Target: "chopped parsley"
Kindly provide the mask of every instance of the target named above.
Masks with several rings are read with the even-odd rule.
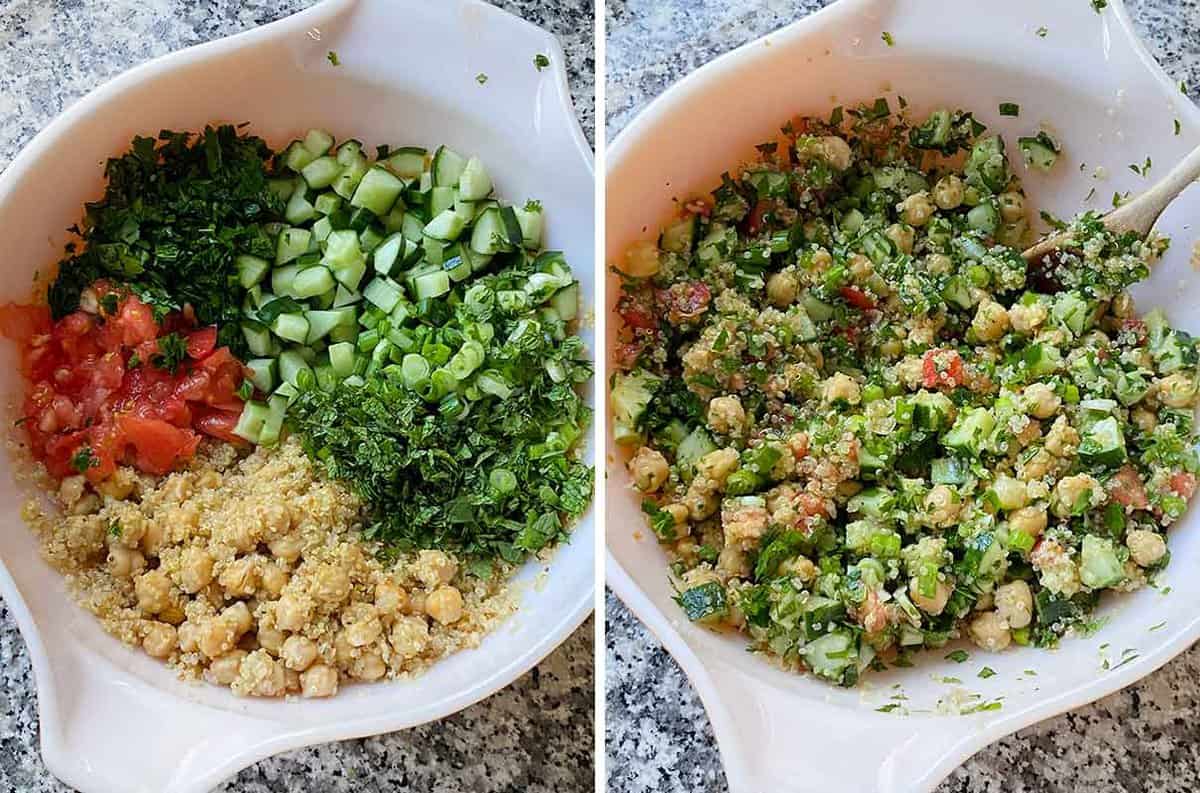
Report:
[[[1128,167],[1131,171],[1144,177],[1148,175],[1152,165],[1151,157],[1147,157],[1144,162],[1144,163],[1139,166],[1138,164],[1130,164]]]
[[[897,702],[893,702],[879,707],[875,709],[878,712],[885,713],[889,713],[895,711],[901,707],[901,704]]]
[[[1166,626],[1167,623],[1164,621],[1151,626],[1149,629],[1151,632],[1159,630]]]
[[[537,53],[534,58],[533,61],[536,68],[539,72],[546,68],[550,65],[550,61],[549,57],[541,53]]]
[[[991,667],[985,666],[980,671],[978,674],[978,678],[987,679],[998,674]]]
[[[123,529],[119,521],[115,519],[110,519],[107,528],[107,532],[110,536],[117,537],[121,537]]]
[[[1091,6],[1096,13],[1102,12],[1108,5],[1107,0],[1090,0]]]
[[[338,55],[336,51],[331,50],[326,54],[326,59],[334,66],[340,66],[340,60]]]
[[[1179,119],[1174,119],[1173,123],[1174,127],[1174,135],[1178,136],[1181,132],[1181,123]]]
[[[175,374],[186,357],[187,353],[187,342],[181,333],[174,332],[157,338],[157,353],[152,358],[152,364],[158,368]]]
[[[487,74],[482,72],[477,74],[475,79],[478,84],[482,85],[486,84],[489,78]]]
[[[70,462],[72,468],[80,474],[86,473],[89,469],[100,466],[99,460],[95,456],[90,446],[85,444],[80,446],[72,456]]]
[[[966,650],[958,649],[948,653],[943,657],[947,660],[951,660],[957,663],[963,663],[969,659],[969,654]]]
[[[891,33],[887,31],[883,31],[881,35],[881,39],[885,42],[888,47],[891,47],[895,45],[894,39]]]
[[[1020,110],[1019,105],[1015,103],[1005,102],[999,104],[999,112],[1001,116],[1015,117],[1019,116]]]
[[[1048,28],[1044,26],[1040,26],[1035,32],[1035,36],[1036,35],[1041,38],[1045,38],[1048,33]]]

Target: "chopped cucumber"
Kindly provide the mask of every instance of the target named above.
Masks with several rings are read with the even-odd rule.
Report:
[[[363,292],[364,299],[386,313],[390,313],[400,301],[402,296],[401,288],[396,284],[384,278],[376,278],[369,282]]]
[[[424,235],[440,240],[455,240],[461,235],[465,227],[464,219],[451,209],[447,209],[434,217],[423,229]]]
[[[292,286],[292,295],[298,298],[303,299],[317,296],[334,289],[335,281],[332,273],[325,267],[319,265],[302,270],[296,274]]]
[[[305,342],[309,331],[309,323],[303,314],[280,314],[271,325],[272,332],[277,336],[283,339],[299,343]]]
[[[438,148],[433,159],[431,171],[434,185],[453,187],[457,185],[467,163],[466,159],[444,145]]]
[[[321,156],[311,162],[301,170],[301,174],[308,187],[312,189],[321,189],[331,186],[341,174],[343,167],[334,157],[326,156]]]
[[[478,157],[472,156],[466,163],[461,172],[458,179],[458,188],[460,198],[465,201],[475,201],[484,199],[492,192],[493,183],[483,163]]]
[[[258,401],[247,401],[233,430],[234,434],[252,443],[258,443],[261,431],[269,415],[268,405]]]
[[[286,264],[307,252],[313,235],[309,229],[289,227],[281,230],[277,242],[275,265],[278,266]]]
[[[283,352],[279,357],[278,361],[280,378],[286,384],[296,386],[300,371],[311,371],[311,367],[298,349],[290,349]]]
[[[383,167],[377,167],[369,169],[361,180],[350,201],[352,206],[368,209],[377,216],[383,216],[388,213],[403,189],[404,185],[400,179]]]
[[[302,144],[314,157],[319,157],[325,154],[332,148],[334,141],[333,135],[321,129],[314,128],[309,130],[306,134]]]
[[[235,260],[235,266],[238,272],[239,285],[248,290],[261,282],[271,267],[270,263],[259,257],[248,255],[238,255]]]
[[[387,162],[388,166],[394,173],[403,178],[410,179],[415,179],[420,177],[425,168],[426,150],[418,147],[404,147],[393,151]]]

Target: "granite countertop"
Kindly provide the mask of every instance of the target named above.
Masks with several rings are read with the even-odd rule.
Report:
[[[1021,731],[981,751],[940,785],[938,793],[1063,793],[1085,789],[1092,793],[1173,792],[1194,791],[1200,768],[1200,651],[1198,645],[1139,683],[1101,701]],[[705,711],[683,672],[610,591],[606,600],[607,766],[610,792],[714,793],[728,790]],[[675,81],[716,56],[828,4],[819,0],[732,0],[609,0],[606,11],[607,37],[606,129],[610,140],[647,103]],[[1200,99],[1200,39],[1193,33],[1200,22],[1200,5],[1194,0],[1126,0],[1127,8],[1150,50],[1173,78],[1185,81],[1192,100]]]
[[[219,793],[372,793],[386,791],[527,791],[537,793],[593,789],[593,622],[591,618],[540,665],[503,691],[445,720],[408,731],[304,749],[259,762],[218,788]],[[270,22],[312,4],[310,0],[2,0],[0,12],[0,170],[30,138],[67,105],[123,70],[158,55]],[[25,646],[7,609],[0,601],[0,791],[7,793],[64,793],[70,789],[53,779],[41,762],[38,746],[38,717],[31,669]],[[507,0],[497,4],[557,34],[566,53],[573,98],[589,140],[592,136],[594,110],[593,11],[590,0]]]

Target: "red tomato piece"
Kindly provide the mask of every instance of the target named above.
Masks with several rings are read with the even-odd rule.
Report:
[[[21,305],[6,303],[0,307],[0,335],[20,344],[29,344],[35,336],[49,334],[53,326],[49,309],[44,306]]]
[[[1169,482],[1171,490],[1184,499],[1190,499],[1196,489],[1197,483],[1197,479],[1195,475],[1187,472],[1176,472],[1171,475]]]
[[[842,297],[852,306],[860,310],[874,310],[877,306],[876,302],[866,293],[857,287],[851,286],[842,286],[839,291]]]
[[[195,422],[196,429],[206,434],[231,443],[238,444],[247,443],[244,439],[232,432],[239,421],[240,413],[235,411],[216,410],[199,417]]]
[[[189,334],[186,347],[188,356],[196,360],[204,359],[212,353],[216,346],[217,338],[217,329],[215,325],[193,331]]]
[[[932,349],[925,352],[923,359],[923,385],[927,388],[943,387],[954,388],[964,383],[964,368],[962,359],[958,352],[953,350]]]
[[[176,427],[162,420],[137,417],[132,415],[125,415],[118,418],[118,425],[124,437],[124,442],[134,449],[134,461],[138,468],[149,473],[161,475],[170,472],[178,463],[191,459],[201,438],[193,431]]]

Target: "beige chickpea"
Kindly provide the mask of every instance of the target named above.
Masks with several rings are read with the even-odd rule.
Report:
[[[229,686],[238,678],[242,662],[248,654],[242,650],[233,650],[214,659],[207,670],[206,677],[212,682],[219,685]]]
[[[1054,415],[1061,405],[1061,399],[1049,384],[1037,382],[1026,386],[1022,392],[1021,399],[1024,409],[1031,415],[1039,419],[1047,419]]]
[[[236,645],[238,637],[237,625],[233,621],[218,617],[212,617],[202,623],[197,634],[197,646],[199,651],[210,658],[217,658],[232,650]]]
[[[444,625],[452,624],[461,619],[463,612],[463,598],[458,589],[452,586],[442,586],[430,593],[426,600],[425,609],[429,616]]]
[[[221,617],[233,624],[237,635],[240,636],[250,631],[254,624],[253,616],[249,608],[245,602],[240,601],[230,605],[221,612]]]
[[[302,594],[284,593],[275,604],[275,623],[278,628],[289,631],[300,631],[307,623],[311,614],[312,606],[307,597]]]
[[[1044,507],[1028,506],[1016,510],[1010,514],[1008,519],[1010,530],[1022,532],[1034,538],[1039,537],[1048,525],[1048,516]]]
[[[841,137],[829,135],[820,137],[817,142],[819,153],[831,167],[838,171],[844,171],[849,167],[852,161],[852,151],[847,141]]]
[[[257,628],[256,637],[259,646],[278,656],[285,640],[285,633],[277,628],[261,626]]]
[[[1169,407],[1180,408],[1191,406],[1196,401],[1197,387],[1194,378],[1183,372],[1175,372],[1159,380],[1157,384],[1157,395],[1162,402]]]
[[[279,657],[289,669],[302,672],[310,667],[317,657],[318,651],[316,643],[303,635],[293,634],[283,641],[279,653]]]
[[[1027,482],[1041,478],[1047,475],[1055,462],[1054,456],[1044,449],[1038,449],[1033,454],[1018,465],[1018,476]]]
[[[969,628],[969,632],[972,639],[978,646],[986,650],[996,652],[1007,648],[1011,642],[1011,634],[1008,623],[996,611],[987,611],[980,614],[971,621]]]
[[[266,651],[258,650],[246,656],[242,661],[238,677],[234,684],[235,690],[252,696],[269,697],[282,696],[286,691],[287,683],[284,665],[272,658]]]
[[[122,545],[110,545],[107,560],[110,574],[118,578],[126,578],[140,575],[146,569],[146,561],[141,552],[129,548]]]
[[[924,612],[932,616],[940,615],[944,609],[953,591],[953,587],[946,582],[939,580],[933,597],[926,597],[920,591],[918,580],[914,577],[909,581],[909,594],[913,603]]]
[[[362,647],[373,643],[382,635],[383,627],[378,615],[373,605],[366,603],[356,603],[342,613],[342,621],[348,641],[355,647]]]
[[[260,571],[261,579],[261,587],[264,593],[272,598],[278,598],[290,579],[290,573],[283,567],[276,563],[264,563]]]
[[[375,593],[375,606],[378,612],[384,615],[394,615],[399,614],[406,604],[408,596],[406,591],[394,581],[385,579],[376,584]]]
[[[419,615],[423,617],[425,614],[425,602],[427,595],[425,591],[418,589],[414,589],[409,592],[409,596],[407,602],[403,608],[403,613],[411,615]]]
[[[181,555],[178,582],[181,589],[185,592],[192,594],[198,592],[210,584],[213,578],[214,560],[212,556],[206,549],[192,546],[185,549]]]
[[[421,654],[429,644],[429,627],[425,617],[412,615],[399,617],[393,624],[389,636],[389,641],[395,653],[405,659],[413,658]]]
[[[237,520],[233,521],[222,527],[218,534],[219,538],[226,544],[234,548],[237,553],[244,554],[248,553],[256,548],[259,540],[258,527],[252,517],[241,517]]]
[[[961,508],[961,502],[958,493],[947,485],[940,484],[933,487],[926,496],[924,503],[926,514],[930,524],[936,527],[947,527],[953,524],[958,515]]]
[[[1154,430],[1158,423],[1157,416],[1154,411],[1141,407],[1131,410],[1131,419],[1136,426],[1144,433],[1150,433]]]
[[[184,621],[177,629],[177,634],[180,650],[186,653],[195,652],[198,648],[198,643],[200,627],[197,623],[190,621]]]
[[[304,698],[318,698],[335,696],[338,689],[338,671],[329,666],[324,664],[318,664],[307,669],[300,675],[301,693]]]
[[[915,242],[915,230],[910,226],[903,224],[896,223],[891,225],[885,230],[884,235],[893,242],[897,249],[902,253],[907,254],[911,253]]]
[[[1130,551],[1130,556],[1136,564],[1142,567],[1147,567],[1156,563],[1164,557],[1167,549],[1165,541],[1161,534],[1146,530],[1136,529],[1128,532],[1125,542]]]
[[[349,574],[340,564],[328,563],[320,566],[317,570],[314,579],[313,596],[328,603],[339,603],[345,600],[350,593],[351,585]]]
[[[257,591],[260,578],[258,567],[258,560],[253,556],[247,556],[238,558],[226,564],[218,576],[217,581],[227,594],[234,597],[249,597]]]
[[[943,177],[934,185],[932,196],[938,207],[944,210],[953,210],[963,203],[965,192],[965,185],[961,178],[951,174]]]
[[[1011,326],[1014,331],[1025,336],[1033,334],[1045,321],[1048,315],[1048,309],[1041,303],[1034,303],[1030,305],[1023,305],[1016,302],[1008,311]]]
[[[1061,458],[1071,458],[1080,442],[1080,436],[1078,431],[1070,425],[1065,415],[1061,415],[1055,420],[1045,438],[1045,449],[1050,453]]]
[[[676,503],[666,505],[663,509],[669,513],[673,518],[677,534],[682,534],[681,530],[687,527],[689,516],[689,512],[686,506]]]
[[[999,210],[1002,220],[1006,223],[1014,223],[1025,217],[1024,197],[1020,192],[1009,191],[999,194],[998,199]]]
[[[822,400],[827,403],[833,403],[839,401],[843,401],[851,405],[857,405],[861,400],[861,390],[859,384],[852,377],[841,372],[836,372],[822,383]]]
[[[1001,474],[994,480],[991,488],[1001,509],[1008,511],[1013,511],[1024,507],[1028,501],[1027,487],[1024,482],[1015,478]]]
[[[82,475],[67,476],[62,480],[59,486],[59,499],[63,506],[70,510],[83,497],[86,487],[86,478]]]
[[[167,529],[162,520],[149,520],[144,523],[144,532],[140,540],[143,551],[146,555],[153,557],[158,555],[158,551],[161,549],[167,538]]]
[[[143,637],[142,646],[146,653],[153,657],[161,659],[169,657],[174,651],[178,645],[177,631],[175,627],[163,622],[152,622],[147,626]]]
[[[874,265],[870,258],[860,253],[854,253],[849,258],[847,262],[848,269],[853,277],[856,281],[863,282],[870,278],[874,273]]]
[[[354,660],[351,666],[350,672],[352,676],[358,679],[370,682],[382,678],[386,673],[386,666],[380,655],[375,652],[365,652]]]
[[[458,570],[457,562],[449,555],[442,551],[436,550],[423,550],[418,553],[417,564],[417,576],[426,587],[432,588],[442,584],[446,584],[453,580]]]
[[[274,558],[294,563],[301,555],[303,548],[303,540],[297,533],[278,537],[268,543],[268,548]]]
[[[738,396],[717,396],[709,402],[707,412],[707,423],[715,432],[725,435],[733,435],[740,434],[743,430],[746,418],[744,409]]]
[[[713,515],[720,506],[720,499],[717,493],[712,491],[699,491],[691,489],[685,494],[683,502],[688,506],[690,518],[694,521],[701,521]]]
[[[129,468],[118,468],[112,475],[95,485],[96,490],[108,499],[119,501],[127,499],[132,493],[136,484],[136,477]]]
[[[159,569],[143,573],[135,579],[135,593],[139,609],[148,614],[155,614],[165,609],[170,605],[171,583],[166,573]]]
[[[994,595],[994,604],[997,615],[1004,619],[1010,628],[1017,629],[1027,627],[1032,620],[1033,608],[1033,599],[1031,589],[1025,581],[1019,579],[1001,585],[996,588]]]
[[[981,341],[992,341],[998,339],[1007,332],[1010,322],[1008,312],[1003,305],[994,301],[989,298],[980,303],[970,328]]]
[[[286,534],[291,529],[291,520],[289,511],[284,504],[270,503],[263,506],[258,515],[258,520],[260,528],[260,532],[263,537],[277,538]]]
[[[710,481],[718,487],[722,487],[729,476],[738,466],[739,456],[737,450],[731,447],[727,447],[710,452],[699,459],[696,467],[698,476]]]
[[[1112,314],[1119,318],[1127,318],[1133,316],[1135,307],[1134,300],[1132,296],[1127,292],[1119,292],[1112,300],[1110,309]]]
[[[669,478],[669,465],[666,459],[659,451],[643,445],[628,462],[627,467],[633,479],[635,487],[645,493],[657,492]]]
[[[796,301],[799,291],[799,280],[794,272],[784,269],[769,276],[766,283],[766,293],[768,301],[777,308],[786,308]]]
[[[935,275],[945,275],[951,273],[954,267],[953,260],[950,256],[940,253],[931,253],[925,259],[925,266],[929,273]]]
[[[1097,503],[1097,497],[1103,497],[1105,492],[1099,482],[1093,477],[1087,474],[1079,474],[1065,477],[1058,482],[1054,490],[1052,504],[1053,512],[1060,517],[1066,517],[1070,516],[1081,499],[1087,497],[1092,505]]]
[[[914,227],[921,227],[928,223],[935,213],[936,208],[927,191],[920,191],[909,196],[897,206],[904,223]]]

